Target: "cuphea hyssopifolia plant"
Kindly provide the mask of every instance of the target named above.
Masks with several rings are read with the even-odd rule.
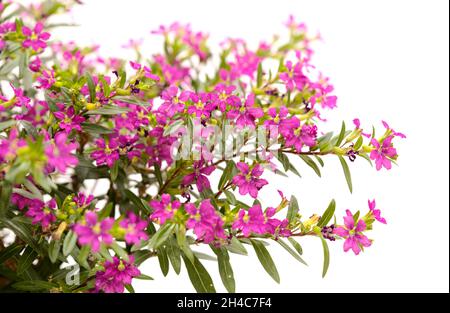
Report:
[[[251,48],[243,39],[228,39],[221,44],[219,55],[213,55],[207,43],[208,34],[193,31],[189,26],[176,23],[151,32],[164,40],[164,53],[145,55],[140,49],[140,40],[132,40],[124,47],[137,52],[134,60],[102,57],[97,47],[79,47],[73,42],[58,42],[51,36],[52,16],[70,10],[71,2],[48,1],[27,7],[3,0],[0,6],[0,78],[2,82],[0,93],[0,226],[4,234],[13,232],[12,241],[2,240],[0,247],[0,288],[29,291],[74,292],[114,292],[133,291],[132,279],[152,279],[137,268],[149,258],[156,257],[165,276],[171,268],[179,275],[183,263],[197,292],[215,292],[213,282],[200,259],[216,259],[223,283],[228,292],[236,291],[229,253],[245,254],[253,249],[266,272],[276,281],[280,281],[276,266],[267,249],[269,241],[278,244],[302,264],[302,237],[317,237],[323,246],[324,254],[323,276],[327,273],[329,262],[328,242],[342,241],[344,250],[358,254],[373,244],[367,235],[376,222],[387,223],[373,201],[369,201],[367,213],[346,209],[343,219],[335,217],[336,204],[333,199],[325,210],[309,217],[303,216],[295,196],[279,190],[279,197],[263,204],[260,200],[261,194],[271,188],[276,191],[281,186],[271,186],[270,173],[282,175],[289,173],[299,176],[298,162],[307,164],[319,177],[326,158],[339,158],[350,192],[352,188],[350,166],[358,157],[375,163],[376,170],[390,169],[398,155],[393,143],[404,136],[383,122],[384,130],[377,136],[374,129],[367,133],[357,118],[349,128],[344,122],[336,133],[323,131],[326,111],[338,106],[332,83],[310,63],[313,55],[312,45],[319,37],[310,34],[306,26],[290,18],[287,23],[288,34]],[[79,265],[78,279],[67,279],[73,264]],[[210,247],[213,257],[200,252],[202,246]]]

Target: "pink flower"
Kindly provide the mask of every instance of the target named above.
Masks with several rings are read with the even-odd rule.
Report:
[[[293,65],[291,61],[287,61],[285,65],[287,69],[287,72],[280,73],[280,80],[284,82],[288,91],[293,91],[295,87],[299,90],[302,90],[304,86],[310,81],[303,73],[303,63],[299,62]]]
[[[376,204],[375,200],[370,201],[369,199],[368,202],[368,203],[370,211],[375,219],[379,222],[383,224],[387,224],[387,222],[385,218],[381,217],[381,210],[377,209],[376,208]]]
[[[252,92],[248,97],[244,104],[240,108],[236,110],[232,110],[227,113],[227,118],[232,119],[236,119],[236,124],[238,128],[243,128],[247,126],[254,128],[256,119],[261,118],[264,114],[263,109],[254,107],[255,96]]]
[[[77,205],[79,208],[83,208],[89,206],[92,202],[94,200],[94,196],[92,195],[86,196],[86,195],[82,193],[78,193],[73,199],[73,200]]]
[[[215,99],[215,94],[201,92],[200,94],[192,93],[190,95],[190,100],[195,104],[190,106],[189,106],[187,110],[188,114],[195,114],[196,117],[205,119],[211,117],[211,112],[215,110],[217,106]]]
[[[223,226],[224,222],[213,206],[211,205],[211,201],[208,199],[201,202],[199,208],[197,208],[192,204],[186,204],[185,209],[190,216],[185,226],[189,229],[193,229],[195,234],[197,235],[198,240],[203,240],[203,242],[207,244],[212,242],[219,238],[222,239],[226,239],[226,235]]]
[[[143,67],[144,71],[144,76],[150,79],[155,81],[159,81],[160,79],[160,77],[152,73],[151,69],[149,67],[145,66]],[[142,65],[136,62],[131,61],[129,62],[132,68],[137,71],[141,70],[142,66]]]
[[[32,224],[40,224],[42,228],[46,228],[52,223],[56,221],[56,216],[53,214],[57,207],[56,201],[53,199],[45,204],[41,201],[37,200],[31,205],[30,205],[28,210],[25,215],[26,216],[32,218]]]
[[[312,147],[316,145],[317,133],[317,126],[315,125],[301,124],[299,118],[294,117],[288,120],[287,120],[280,126],[280,130],[281,134],[285,137],[285,145],[288,147],[294,147],[298,152],[302,151],[303,146]]]
[[[344,226],[338,226],[333,230],[334,234],[346,239],[344,245],[344,251],[346,252],[352,249],[356,256],[358,255],[363,247],[370,247],[372,243],[363,233],[366,229],[366,223],[360,218],[356,224],[352,213],[348,209],[344,218]]]
[[[194,162],[193,169],[194,167],[194,172],[191,174],[185,176],[182,181],[182,186],[189,186],[195,182],[199,191],[202,192],[203,190],[211,188],[210,183],[207,176],[211,175],[216,168],[215,166],[205,166],[205,162],[203,160],[201,161]]]
[[[128,216],[120,222],[119,226],[125,230],[125,240],[127,244],[139,244],[143,240],[147,240],[148,236],[144,230],[147,228],[148,222],[139,218],[137,215],[132,212],[129,212]]]
[[[259,190],[263,187],[269,183],[264,179],[259,178],[263,173],[263,167],[259,164],[255,165],[251,170],[247,163],[239,162],[236,167],[240,170],[240,174],[233,178],[233,184],[239,187],[239,193],[242,195],[250,194],[253,198],[257,198]]]
[[[159,224],[162,225],[168,220],[172,219],[176,211],[181,207],[181,203],[177,200],[172,202],[170,194],[163,194],[161,197],[161,201],[151,200],[150,205],[154,210],[150,217],[153,220],[159,221]]]
[[[117,257],[113,257],[113,261],[105,261],[104,266],[104,270],[97,271],[96,275],[95,286],[94,292],[115,293],[124,293],[124,287],[131,284],[134,277],[141,275],[141,273],[138,268],[134,264],[134,257],[129,255],[129,261],[121,260]]]
[[[276,213],[276,209],[271,207],[270,207],[266,209],[265,213],[265,217],[266,233],[268,233],[275,236],[276,237],[287,237],[291,236],[291,232],[287,227],[289,226],[289,222],[287,219],[281,220],[274,218],[273,218]]]
[[[246,211],[242,209],[239,211],[238,218],[233,224],[232,227],[233,230],[241,230],[245,237],[249,237],[252,233],[259,234],[265,234],[266,230],[265,217],[262,210],[260,205],[255,205]]]
[[[42,64],[41,60],[40,58],[36,56],[33,61],[30,62],[29,67],[30,70],[37,73],[38,72],[40,71]]]
[[[120,156],[118,148],[118,143],[115,139],[111,138],[108,143],[102,138],[96,139],[96,143],[98,150],[91,153],[91,157],[96,161],[97,166],[100,166],[106,164],[111,168],[117,160],[119,160]]]
[[[45,149],[45,153],[47,157],[47,161],[49,166],[54,167],[62,173],[65,173],[67,168],[71,166],[76,166],[78,163],[78,159],[73,155],[73,151],[78,147],[78,143],[67,143],[68,136],[65,132],[60,132],[55,135],[54,144],[47,145]]]
[[[189,92],[184,91],[178,96],[179,90],[177,86],[173,85],[166,89],[162,92],[161,99],[164,100],[159,110],[166,113],[168,117],[173,117],[175,114],[183,112],[185,106],[183,102],[187,101],[189,98]]]
[[[16,156],[17,154],[17,149],[18,149],[27,145],[25,140],[23,139],[18,138],[19,134],[18,130],[16,128],[12,128],[10,132],[8,138],[4,140],[0,139],[0,160],[1,162],[13,160]]]
[[[64,104],[59,103],[57,105],[60,110],[59,112],[55,112],[53,113],[55,117],[60,121],[58,126],[68,134],[72,131],[72,129],[76,130],[80,132],[82,131],[81,125],[85,120],[85,118],[81,116],[77,115],[75,115],[75,111],[73,106],[70,106],[65,112],[65,108]]]
[[[34,51],[38,52],[42,49],[46,48],[47,46],[46,41],[50,38],[50,34],[46,32],[43,32],[44,25],[40,22],[35,25],[34,31],[29,28],[25,26],[22,27],[22,31],[23,35],[27,38],[23,41],[22,45],[25,49],[31,47]]]
[[[91,211],[85,212],[85,218],[84,222],[75,224],[73,227],[74,232],[78,235],[78,243],[82,246],[86,245],[90,245],[93,252],[98,252],[102,243],[108,245],[112,244],[113,238],[110,231],[114,223],[114,219],[110,218],[106,218],[99,222],[97,214]]]
[[[42,75],[38,77],[37,80],[40,84],[37,88],[44,89],[50,89],[56,81],[55,78],[54,74],[55,74],[54,70],[49,70],[51,71],[45,70],[43,70],[41,74]]]
[[[370,154],[370,159],[375,160],[376,168],[379,172],[383,167],[389,170],[392,168],[391,159],[395,159],[397,156],[397,152],[392,143],[393,135],[391,135],[383,140],[381,143],[374,138],[371,140],[371,144],[374,148]]]

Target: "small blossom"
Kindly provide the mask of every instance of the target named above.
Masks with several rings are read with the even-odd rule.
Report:
[[[48,165],[55,168],[62,173],[65,173],[68,167],[72,166],[76,166],[78,164],[78,160],[73,154],[74,150],[78,147],[78,143],[67,143],[67,133],[61,132],[56,134],[54,140],[54,144],[47,145],[45,149],[45,153],[47,157]]]
[[[394,137],[393,135],[384,139],[381,143],[374,138],[373,137],[371,141],[371,145],[375,148],[370,152],[370,159],[375,160],[376,168],[379,172],[383,167],[389,170],[392,168],[391,160],[397,158],[397,150],[393,147],[392,140]]]
[[[346,252],[351,249],[357,256],[360,252],[363,247],[370,247],[372,243],[363,233],[366,229],[366,225],[364,221],[360,218],[355,224],[354,216],[348,209],[344,218],[344,226],[339,226],[334,229],[334,234],[346,239],[344,245],[344,251]]]
[[[259,190],[263,187],[268,184],[267,180],[258,178],[263,174],[263,169],[261,165],[257,164],[251,170],[247,163],[240,162],[236,165],[241,173],[233,178],[233,184],[239,187],[239,193],[242,195],[250,194],[253,198],[257,198]]]
[[[46,32],[43,32],[44,25],[40,22],[35,25],[34,30],[32,30],[29,28],[25,26],[22,27],[22,31],[23,35],[27,38],[23,41],[22,45],[25,49],[31,47],[34,51],[38,52],[42,49],[46,48],[47,46],[46,41],[50,38],[50,34]]]
[[[34,205],[30,205],[28,210],[25,215],[28,217],[32,218],[32,224],[40,224],[42,228],[46,228],[52,223],[56,221],[56,217],[53,212],[57,209],[56,201],[53,199],[48,202],[44,204],[43,202],[38,200],[34,202]]]
[[[43,70],[41,74],[37,79],[37,81],[41,84],[36,88],[45,89],[50,89],[56,81],[55,78],[55,74],[54,70]]]
[[[199,191],[200,192],[204,191],[203,190],[211,188],[209,180],[207,176],[211,175],[212,173],[216,168],[215,166],[205,166],[204,161],[198,161],[193,164],[194,172],[185,176],[182,181],[182,186],[186,186],[190,185],[194,183],[196,184]]]
[[[375,200],[370,201],[369,199],[368,202],[368,203],[370,211],[374,218],[379,222],[383,224],[387,224],[387,222],[385,218],[381,217],[381,210],[377,209],[376,208],[376,204]]]
[[[111,168],[117,160],[119,160],[120,156],[118,147],[119,147],[117,140],[112,139],[107,142],[102,138],[96,139],[97,150],[91,153],[91,157],[96,161],[97,166],[106,165]]]
[[[72,130],[73,129],[80,132],[82,131],[81,125],[85,120],[85,118],[81,116],[75,114],[74,106],[70,106],[65,112],[65,108],[64,104],[57,104],[57,105],[60,110],[61,111],[55,112],[53,113],[55,117],[59,120],[60,120],[59,125],[59,127],[67,133],[69,134]]]
[[[125,230],[125,240],[127,244],[138,244],[143,240],[147,240],[148,236],[144,230],[147,228],[148,222],[141,219],[135,214],[132,212],[130,212],[127,217],[122,220],[119,225]]]
[[[186,211],[190,216],[185,226],[189,229],[193,229],[195,234],[197,235],[198,240],[202,240],[204,243],[208,244],[214,241],[219,238],[222,239],[226,239],[226,235],[223,228],[224,223],[222,219],[218,214],[215,209],[212,205],[210,199],[202,201],[198,209],[192,204],[188,204],[184,207]]]
[[[177,200],[172,202],[170,194],[163,194],[161,197],[161,201],[151,200],[150,205],[154,210],[150,217],[153,220],[159,221],[159,224],[163,225],[168,220],[172,219],[176,211],[181,207],[181,203]]]
[[[104,266],[104,270],[97,271],[96,275],[94,292],[115,293],[123,293],[125,286],[132,284],[132,279],[142,274],[134,264],[134,257],[130,255],[129,258],[128,256],[129,261],[121,260],[117,257],[113,257],[112,261],[105,261]]]
[[[245,237],[249,237],[252,233],[259,234],[264,234],[266,231],[265,217],[262,210],[260,205],[256,205],[246,210],[241,209],[238,214],[238,219],[233,223],[232,228],[235,230],[241,230]]]
[[[94,252],[98,252],[102,243],[109,245],[113,243],[113,238],[110,231],[114,223],[114,219],[110,218],[106,218],[101,221],[98,221],[98,217],[96,213],[89,211],[85,215],[84,221],[80,223],[75,224],[73,227],[74,232],[78,235],[78,243],[82,246],[86,245],[90,245],[90,246]]]

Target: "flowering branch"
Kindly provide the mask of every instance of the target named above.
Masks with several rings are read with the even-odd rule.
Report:
[[[204,255],[194,250],[198,245],[209,245],[219,264],[223,284],[229,292],[236,290],[229,254],[246,254],[249,248],[254,249],[265,271],[276,281],[280,281],[279,274],[266,246],[270,241],[279,244],[298,261],[305,264],[300,239],[308,235],[320,238],[324,251],[323,277],[327,273],[329,264],[328,242],[344,240],[343,249],[358,254],[373,243],[366,235],[376,222],[386,223],[374,201],[369,201],[368,213],[346,211],[342,223],[335,217],[336,205],[334,199],[324,211],[305,219],[294,195],[288,199],[281,191],[279,205],[260,203],[260,194],[271,187],[270,175],[301,175],[293,159],[297,158],[320,176],[325,162],[321,157],[331,155],[339,158],[349,190],[354,190],[350,170],[355,159],[362,158],[375,163],[376,170],[390,169],[399,157],[393,141],[406,137],[383,122],[384,131],[377,136],[374,127],[369,134],[356,118],[350,128],[343,122],[339,132],[326,132],[327,111],[337,107],[337,98],[330,80],[312,65],[313,44],[320,37],[311,34],[305,25],[290,18],[286,24],[288,34],[285,40],[277,36],[271,43],[263,42],[253,49],[242,39],[228,39],[221,44],[218,67],[208,44],[208,35],[177,23],[161,27],[151,33],[164,38],[164,52],[152,56],[146,63],[139,41],[132,40],[124,47],[135,51],[137,59],[132,61],[102,56],[97,47],[81,47],[74,43],[55,41],[50,32],[52,16],[66,13],[77,1],[47,0],[45,5],[18,6],[9,0],[0,3],[0,80],[6,82],[0,92],[0,228],[14,233],[11,243],[0,241],[0,288],[11,290],[65,292],[133,292],[133,279],[152,279],[137,268],[149,258],[157,256],[164,276],[172,268],[179,275],[183,263],[197,292],[214,292],[214,284],[200,260]],[[67,280],[71,269],[61,267],[72,259],[81,268],[78,280]]]

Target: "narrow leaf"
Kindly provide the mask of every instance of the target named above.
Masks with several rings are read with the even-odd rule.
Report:
[[[280,283],[280,279],[279,274],[275,265],[272,258],[262,242],[257,240],[251,239],[251,243],[261,264],[268,274],[278,283]]]

